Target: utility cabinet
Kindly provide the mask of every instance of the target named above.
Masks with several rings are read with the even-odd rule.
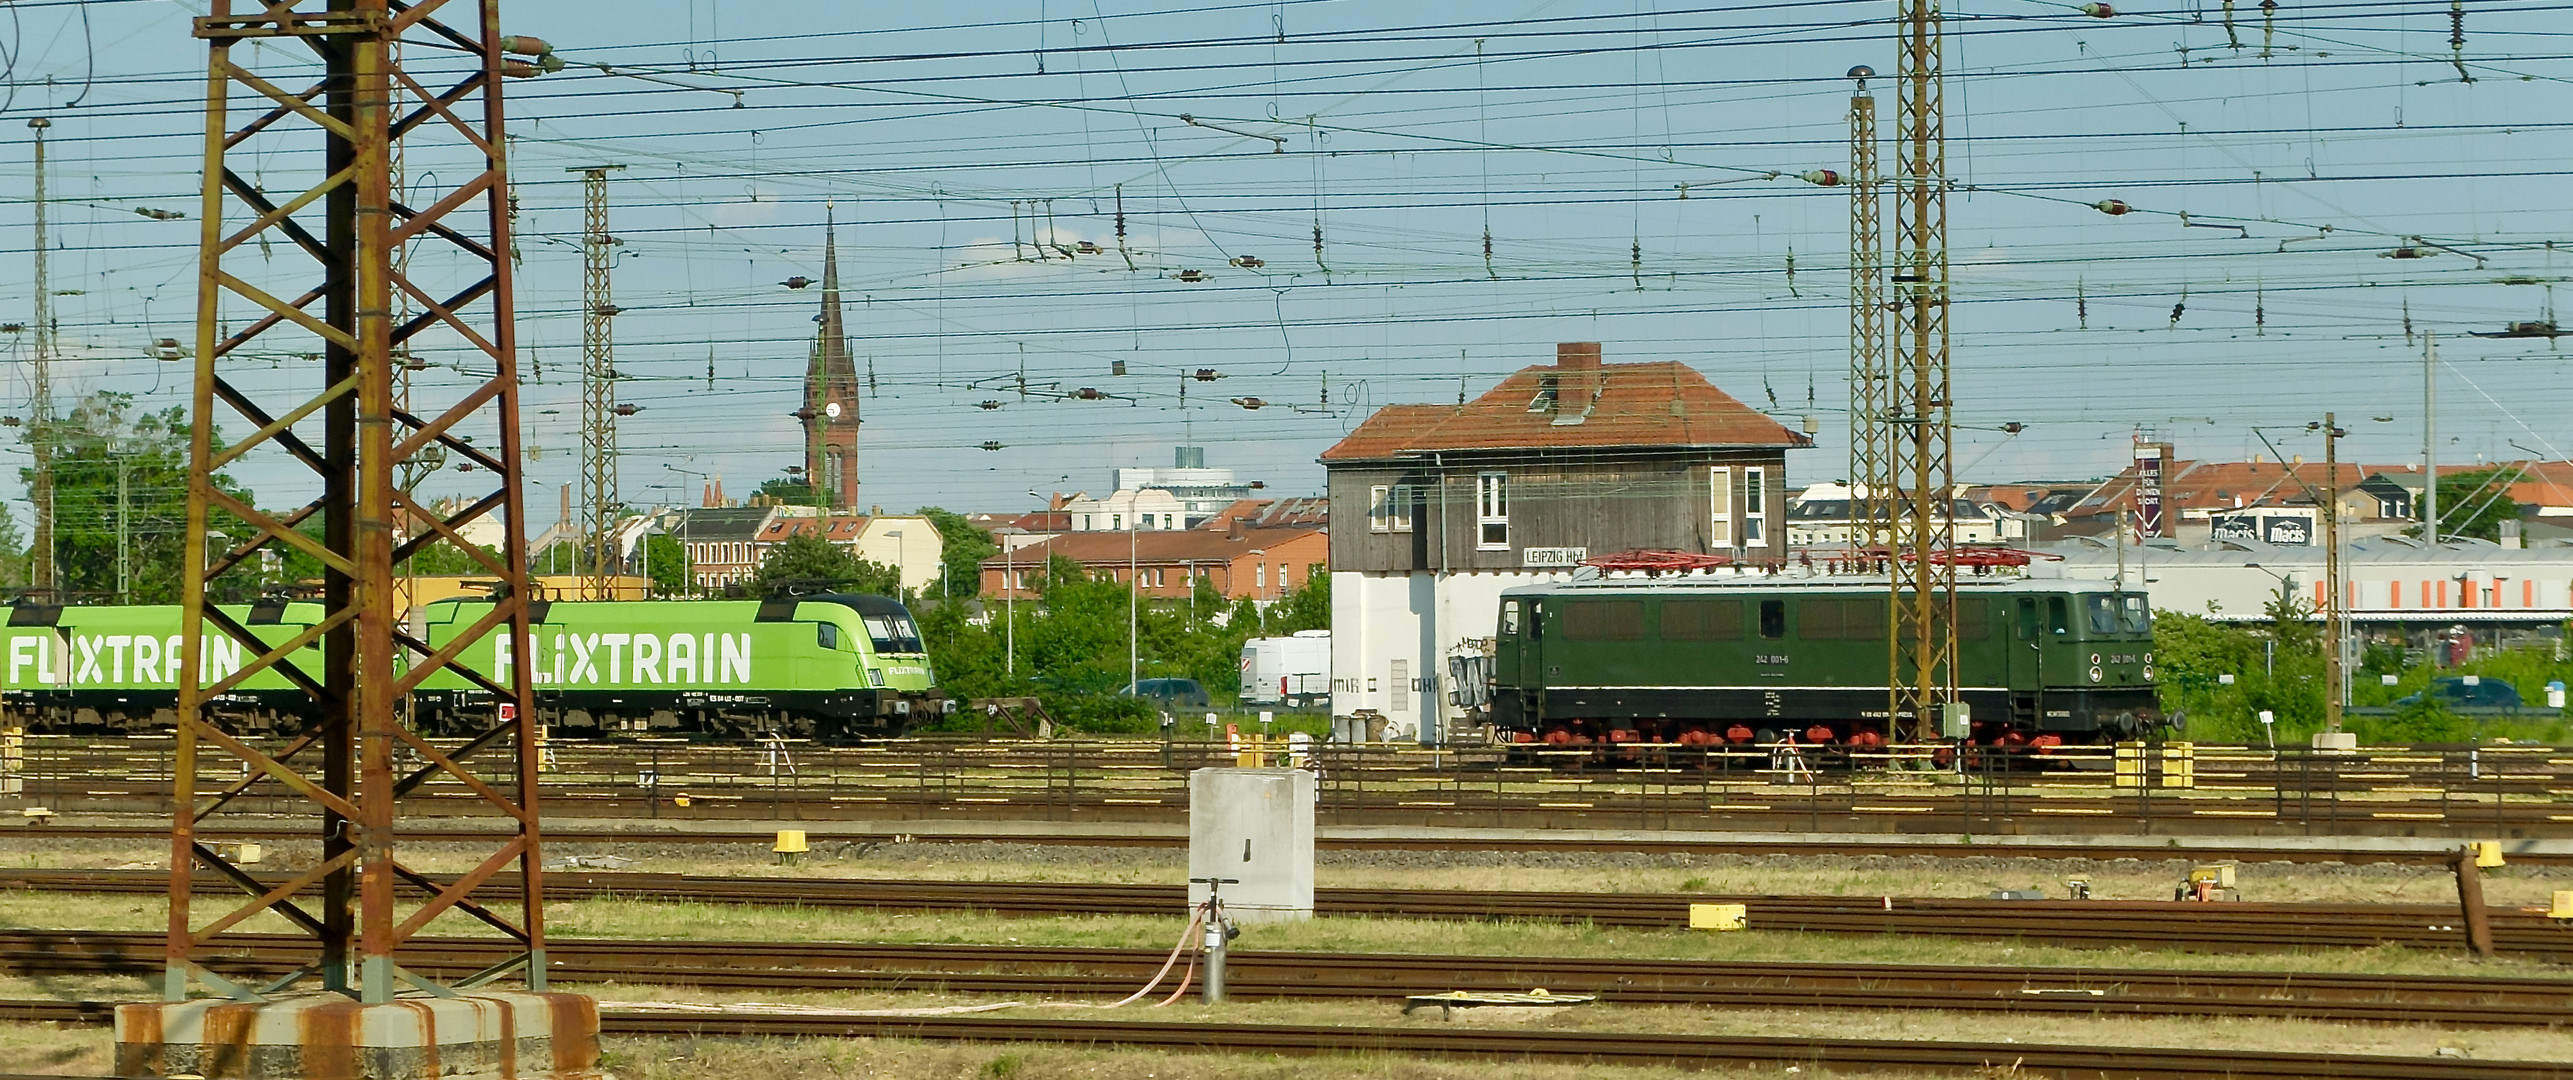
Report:
[[[1190,878],[1238,879],[1239,883],[1221,886],[1226,911],[1241,923],[1310,919],[1314,906],[1316,776],[1307,770],[1283,768],[1205,768],[1190,773]],[[1188,894],[1192,911],[1207,898],[1208,886],[1191,881]]]

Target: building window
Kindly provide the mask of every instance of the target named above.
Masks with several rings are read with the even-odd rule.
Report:
[[[1716,466],[1709,469],[1710,522],[1709,548],[1723,550],[1734,547],[1734,513],[1733,468],[1725,466]]]
[[[1749,466],[1743,469],[1744,479],[1741,514],[1743,543],[1747,547],[1767,547],[1768,543],[1765,536],[1765,467]]]
[[[1531,413],[1541,413],[1553,411],[1557,403],[1559,386],[1557,374],[1546,374],[1540,376],[1539,389],[1526,410]]]
[[[1479,473],[1477,488],[1478,550],[1506,550],[1509,546],[1508,485],[1506,472]]]
[[[1123,515],[1111,515],[1111,531],[1121,531],[1123,528]]]
[[[1255,589],[1265,589],[1267,582],[1267,568],[1265,563],[1254,563],[1255,575]]]
[[[1391,532],[1391,512],[1390,493],[1393,489],[1387,485],[1374,485],[1369,488],[1370,510],[1370,530],[1374,532]]]

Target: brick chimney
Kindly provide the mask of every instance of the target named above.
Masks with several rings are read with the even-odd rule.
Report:
[[[1567,416],[1579,416],[1588,410],[1597,392],[1601,366],[1601,345],[1596,342],[1565,342],[1557,345],[1557,413]]]

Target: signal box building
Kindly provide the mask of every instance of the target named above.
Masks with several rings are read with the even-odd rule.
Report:
[[[1381,408],[1320,457],[1328,478],[1333,614],[1333,713],[1341,718],[1372,711],[1400,736],[1436,744],[1465,713],[1451,692],[1460,664],[1488,654],[1503,588],[1567,578],[1584,558],[1641,548],[1722,555],[1753,564],[1785,558],[1786,453],[1812,441],[1725,394],[1684,362],[1603,364],[1598,343],[1559,344],[1555,364],[1525,367],[1473,401],[1455,405],[1397,405]]]

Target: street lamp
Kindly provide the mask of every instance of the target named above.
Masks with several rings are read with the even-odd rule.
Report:
[[[2324,612],[2328,636],[2325,732],[2339,735],[2348,694],[2346,587],[2342,577],[2338,517],[2337,441],[2349,433],[2337,426],[2335,414],[2328,411],[2320,422],[2304,424],[2304,431],[2322,433],[2325,445],[2326,489],[2318,490],[2290,465],[2287,471],[2320,509],[2324,524],[2326,555]],[[2268,437],[2255,428],[2265,445],[2269,445]],[[2435,485],[2435,475],[2425,479]]]
[[[703,586],[694,568],[694,553],[689,541],[690,518],[685,505],[679,508],[680,527],[683,562],[683,573],[689,583],[691,594],[702,590]],[[692,478],[702,484],[709,478],[709,474],[681,468],[674,464],[664,462],[664,469]]]
[[[2272,570],[2258,562],[2245,562],[2246,567],[2260,570],[2279,581],[2280,610],[2287,610],[2287,605],[2294,601],[2292,578]],[[2276,637],[2274,633],[2264,639],[2264,676],[2274,680],[2274,666]]]

